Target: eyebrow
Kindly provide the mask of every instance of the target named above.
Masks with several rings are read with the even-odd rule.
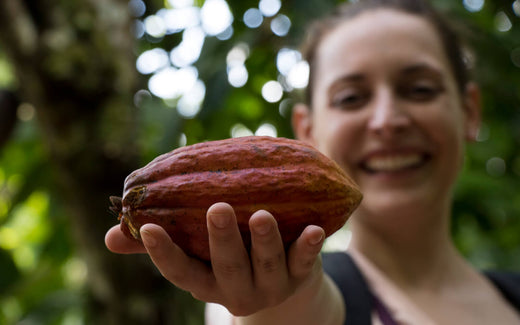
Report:
[[[365,74],[359,73],[353,73],[351,74],[347,74],[335,80],[328,86],[327,91],[329,95],[334,92],[334,90],[344,84],[349,83],[358,83],[365,80],[366,78]]]
[[[399,74],[407,76],[416,74],[425,73],[429,74],[439,79],[442,79],[442,70],[430,64],[421,62],[419,63],[414,63],[403,68],[399,70]],[[358,83],[366,80],[367,78],[366,74],[360,73],[355,72],[353,73],[347,74],[335,80],[331,83],[327,89],[327,92],[330,94],[338,87],[346,83]]]
[[[442,71],[438,68],[430,64],[424,63],[416,63],[418,64],[413,64],[409,66],[407,66],[400,70],[400,73],[406,75],[410,75],[418,73],[422,73],[424,72],[435,75],[435,76],[440,77],[442,76]]]
[[[353,74],[348,74],[341,77],[335,80],[331,85],[331,87],[335,85],[335,84],[347,82],[357,82],[366,79],[365,75],[364,75],[360,73],[351,73]]]

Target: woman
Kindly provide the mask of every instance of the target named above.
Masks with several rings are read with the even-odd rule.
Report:
[[[286,253],[283,248],[274,218],[266,211],[258,211],[250,219],[252,238],[251,260],[242,244],[231,206],[221,202],[211,207],[207,214],[212,260],[212,269],[186,256],[159,226],[149,224],[142,227],[141,232],[146,251],[164,276],[174,284],[204,301],[222,304],[234,315],[235,324],[482,324],[520,324],[519,311],[486,276],[472,268],[457,252],[450,238],[450,214],[453,187],[463,161],[465,142],[475,139],[479,125],[479,90],[467,79],[460,47],[453,34],[426,3],[417,0],[385,1],[367,0],[342,8],[337,15],[318,23],[311,35],[307,55],[311,70],[307,104],[294,107],[293,126],[298,138],[312,144],[337,162],[359,185],[364,195],[363,202],[350,220],[353,237],[346,254],[323,255],[324,271],[319,253],[324,239],[323,229],[315,226],[308,226]],[[110,250],[120,253],[146,252],[126,240],[116,226],[108,232],[106,242]]]

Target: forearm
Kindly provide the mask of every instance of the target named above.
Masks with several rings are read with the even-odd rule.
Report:
[[[343,299],[338,289],[327,275],[317,277],[314,282],[305,287],[278,306],[264,310],[246,317],[234,317],[234,325],[245,325],[266,324],[275,325],[279,324],[322,325],[339,325],[343,324],[345,316],[345,311]]]

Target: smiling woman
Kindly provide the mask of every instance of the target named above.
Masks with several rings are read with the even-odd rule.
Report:
[[[310,106],[314,112],[312,123],[304,120],[310,118],[301,107],[297,116],[297,127],[303,122],[313,128],[302,128],[300,136],[305,137],[342,165],[364,189],[366,207],[377,211],[384,206],[402,217],[403,212],[418,213],[395,204],[397,197],[416,206],[421,202],[430,207],[441,206],[448,210],[449,192],[462,162],[464,139],[474,137],[478,128],[478,93],[468,88],[464,101],[469,105],[462,107],[461,95],[449,61],[437,32],[421,18],[409,14],[387,10],[375,10],[339,25],[322,39],[317,50],[312,79],[312,99]],[[372,21],[381,21],[376,26]],[[418,200],[418,195],[423,195],[423,199]],[[343,53],[356,53],[347,56]],[[351,30],[360,31],[354,34]]]
[[[400,323],[420,324],[441,323],[484,323],[498,321],[513,324],[519,320],[511,302],[504,302],[487,280],[469,267],[456,252],[449,236],[453,186],[463,164],[465,143],[475,140],[480,122],[480,104],[478,87],[468,80],[463,50],[455,35],[444,21],[423,1],[367,1],[340,8],[335,16],[317,23],[311,33],[304,53],[311,66],[306,104],[296,107],[292,122],[299,138],[309,141],[340,164],[360,186],[364,194],[364,201],[349,224],[353,235],[348,251],[360,269],[378,303],[373,305],[373,324],[392,324],[386,315]],[[343,290],[346,307],[346,324],[353,324],[358,311],[349,304],[355,296]],[[351,282],[337,266],[326,263],[326,269],[340,285]],[[457,299],[444,293],[454,289],[463,296],[475,289],[486,298],[482,301],[469,298]],[[484,308],[483,301],[489,304],[486,319],[462,312],[468,305],[475,309]],[[382,314],[381,305],[390,311]],[[443,288],[434,293],[429,290]]]

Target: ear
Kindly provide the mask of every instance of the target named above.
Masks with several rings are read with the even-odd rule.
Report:
[[[472,142],[476,140],[477,138],[481,122],[481,95],[479,87],[476,83],[469,83],[466,87],[463,102],[465,113],[465,136],[466,140]]]
[[[312,145],[315,145],[312,129],[312,113],[307,105],[299,103],[293,107],[292,114],[292,126],[297,139],[308,143]]]

